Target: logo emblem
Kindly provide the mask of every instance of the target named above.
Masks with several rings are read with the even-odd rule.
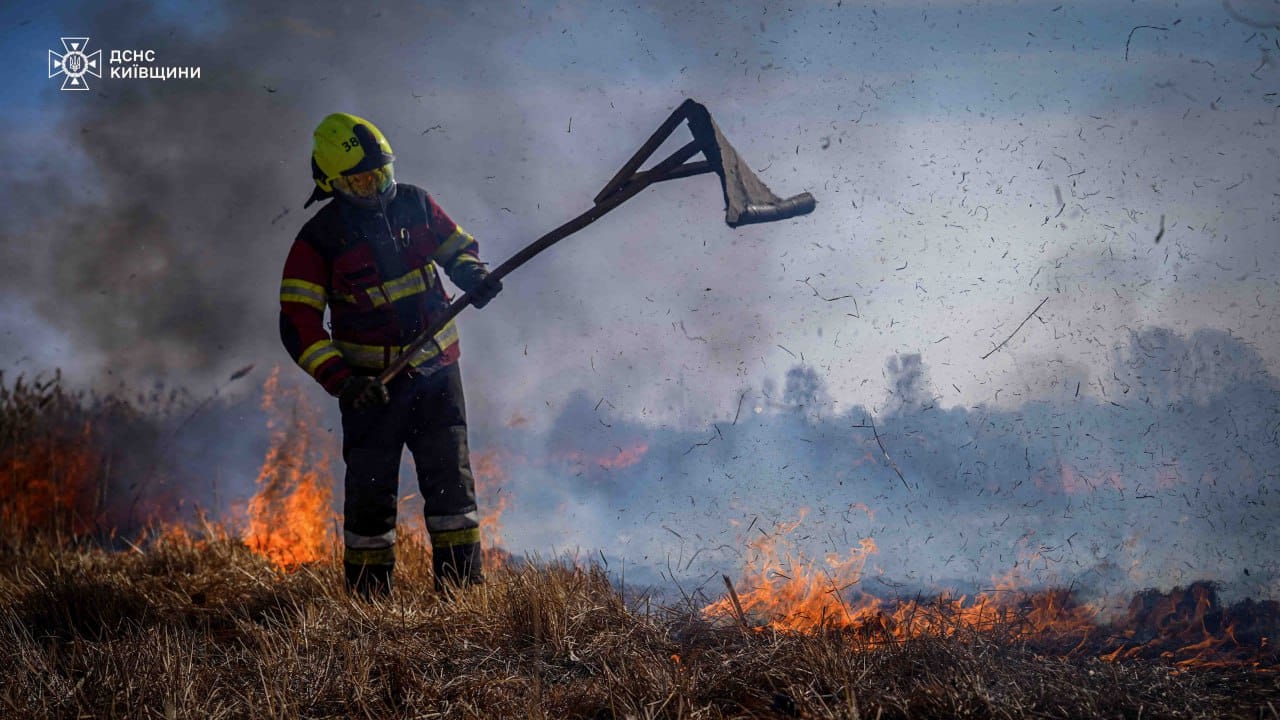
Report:
[[[52,50],[48,51],[48,76],[52,78],[60,74],[65,76],[60,90],[90,90],[84,76],[89,75],[101,79],[101,49],[90,53],[85,52],[89,37],[62,37],[61,42],[65,51],[62,55]]]

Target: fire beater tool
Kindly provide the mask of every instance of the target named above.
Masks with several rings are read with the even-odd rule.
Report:
[[[549,247],[589,225],[654,183],[713,172],[719,176],[726,206],[725,221],[729,227],[777,221],[810,213],[817,204],[808,191],[785,199],[778,197],[757,177],[724,136],[704,105],[687,98],[656,130],[595,197],[592,208],[534,241],[490,272],[490,276],[500,280]],[[433,341],[435,335],[472,301],[471,293],[464,293],[452,302],[442,317],[413,339],[377,378],[385,385],[406,368],[414,354]],[[674,131],[685,120],[694,139],[648,170],[640,171],[640,167]],[[705,160],[687,162],[699,153]]]

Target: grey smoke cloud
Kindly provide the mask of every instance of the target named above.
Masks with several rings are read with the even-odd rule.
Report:
[[[558,378],[586,376],[594,393],[628,386],[637,409],[676,415],[685,396],[704,407],[731,399],[745,378],[791,360],[778,346],[832,369],[828,380],[848,396],[879,373],[841,347],[912,353],[947,335],[938,351],[974,358],[990,348],[1024,299],[1050,289],[1057,327],[1085,322],[1106,302],[1108,323],[1052,344],[1100,363],[1131,327],[1212,325],[1248,292],[1227,282],[1256,266],[1248,284],[1272,293],[1265,270],[1280,260],[1259,242],[1274,214],[1268,199],[1267,67],[1251,78],[1253,56],[1226,42],[1230,15],[1213,2],[1175,27],[1184,56],[1159,32],[1126,64],[1108,32],[1134,14],[1168,12],[1161,7],[999,5],[981,10],[907,5],[746,9],[658,3],[644,8],[531,6],[518,12],[482,12],[463,4],[389,7],[363,14],[339,5],[261,9],[225,2],[196,17],[136,4],[113,11],[65,7],[60,22],[85,24],[107,46],[156,47],[167,61],[206,66],[200,83],[104,83],[102,95],[50,106],[53,153],[7,177],[9,203],[26,211],[5,245],[7,296],[77,343],[66,361],[90,380],[107,368],[147,380],[160,373],[207,385],[241,362],[280,362],[270,304],[279,263],[305,212],[307,135],[318,118],[335,109],[354,110],[377,120],[396,143],[401,178],[428,186],[496,261],[578,212],[640,139],[686,94],[704,100],[770,184],[788,190],[812,189],[828,199],[821,214],[788,224],[730,232],[718,223],[715,183],[694,180],[658,187],[512,278],[505,305],[465,318],[469,366],[508,415],[572,388]],[[934,364],[940,387],[963,387],[962,402],[982,399],[971,374],[1009,373],[1012,353],[986,364]],[[1277,344],[1259,318],[1228,318],[1274,356]],[[1163,248],[1151,245],[1159,215],[1169,217]],[[1017,57],[1063,59],[1043,73]],[[1090,86],[1111,75],[1114,88]]]
[[[822,377],[801,365],[787,371],[788,393],[768,410],[719,418],[710,426],[686,431],[628,420],[578,394],[561,408],[551,433],[513,433],[504,439],[521,471],[511,485],[516,507],[537,508],[508,519],[507,534],[536,540],[535,547],[600,547],[614,558],[694,584],[738,570],[747,551],[743,527],[765,528],[808,514],[790,544],[811,559],[845,551],[867,536],[880,545],[864,581],[874,588],[986,587],[1015,571],[1032,584],[1072,584],[1089,592],[1123,597],[1130,590],[1207,578],[1222,582],[1230,592],[1267,595],[1276,591],[1280,570],[1273,553],[1277,481],[1280,382],[1262,367],[1257,352],[1223,332],[1201,331],[1188,336],[1155,327],[1132,336],[1118,359],[1114,400],[1066,394],[1052,400],[1034,399],[1009,407],[944,408],[897,399],[924,397],[929,369],[915,356],[887,358],[887,410],[855,406],[842,413],[814,412],[805,403]],[[552,512],[563,523],[547,524],[543,512]]]

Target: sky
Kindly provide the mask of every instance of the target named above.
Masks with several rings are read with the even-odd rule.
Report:
[[[334,403],[291,364],[278,339],[276,296],[283,257],[308,216],[310,130],[328,112],[349,111],[375,121],[396,149],[398,179],[426,187],[495,264],[580,211],[660,121],[687,96],[704,103],[739,151],[778,195],[813,192],[817,211],[782,223],[727,229],[717,184],[706,176],[657,185],[510,276],[499,299],[460,318],[473,446],[505,458],[515,504],[506,514],[506,540],[519,548],[604,547],[643,566],[696,545],[636,516],[640,507],[663,508],[669,528],[728,539],[762,507],[779,520],[865,503],[882,521],[840,530],[880,538],[880,570],[925,585],[1001,574],[1017,553],[1061,546],[1074,532],[1094,536],[1111,554],[1075,549],[1055,561],[1066,579],[1124,566],[1128,583],[1172,583],[1203,575],[1272,592],[1280,572],[1264,534],[1276,518],[1275,438],[1280,336],[1272,321],[1280,274],[1277,215],[1280,210],[1280,2],[834,2],[393,4],[367,10],[340,3],[56,3],[0,9],[0,35],[11,77],[0,92],[9,122],[0,195],[8,220],[0,242],[0,367],[9,377],[55,370],[82,387],[186,387],[194,394],[252,395],[261,384],[225,382],[236,368],[285,366],[336,424]],[[94,79],[90,93],[61,92],[46,59],[64,36],[89,36],[91,49],[154,49],[158,65],[200,66],[199,80]],[[926,546],[906,510],[950,533],[972,523],[965,566]],[[948,513],[983,487],[1011,488],[1021,478],[1040,494],[974,506],[959,524]],[[864,435],[870,418],[879,423],[896,472]],[[708,550],[687,572],[708,574],[729,560]],[[1072,516],[1054,525],[1037,498]],[[736,514],[698,506],[702,497],[737,507]],[[579,477],[565,467],[592,457]]]

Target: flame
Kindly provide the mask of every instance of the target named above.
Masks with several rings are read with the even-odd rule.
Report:
[[[808,511],[803,508],[797,521],[777,524],[774,534],[761,533],[762,537],[753,540],[748,544],[752,565],[744,571],[743,581],[750,589],[737,595],[742,612],[770,617],[769,626],[777,629],[801,631],[832,625],[841,627],[857,624],[859,608],[852,608],[841,599],[844,590],[860,581],[866,560],[877,550],[874,540],[865,538],[843,558],[835,553],[828,553],[821,564],[791,550],[785,538],[802,523]],[[704,613],[714,615],[736,614],[738,609],[730,596],[704,608]]]
[[[1036,553],[1024,553],[1010,572],[994,581],[994,589],[972,596],[946,594],[926,600],[886,600],[865,593],[855,587],[863,578],[866,561],[877,551],[873,539],[863,539],[844,556],[831,552],[819,563],[792,549],[788,537],[804,522],[804,510],[797,520],[776,525],[775,532],[750,541],[749,565],[743,570],[742,593],[730,584],[729,595],[702,608],[706,616],[733,618],[759,629],[806,633],[822,629],[847,629],[873,646],[923,637],[954,637],[964,633],[982,632],[1013,641],[1038,643],[1065,658],[1088,654],[1110,661],[1159,657],[1183,667],[1222,667],[1247,665],[1256,668],[1280,669],[1280,661],[1272,637],[1280,611],[1280,602],[1246,600],[1226,608],[1219,602],[1213,585],[1204,581],[1163,593],[1151,590],[1135,595],[1124,615],[1107,622],[1098,606],[1078,600],[1072,591],[1058,588],[1032,590],[1023,571],[1039,558]]]
[[[615,446],[614,451],[592,456],[585,452],[576,450],[557,453],[555,458],[586,469],[598,467],[607,470],[618,470],[634,465],[643,459],[649,448],[648,444],[642,441],[638,441],[629,447]]]
[[[332,452],[322,433],[318,431],[318,412],[307,403],[298,389],[280,385],[279,367],[275,367],[264,384],[262,406],[268,415],[269,448],[257,478],[258,492],[250,499],[248,507],[249,524],[243,540],[250,548],[284,568],[322,559],[333,545],[332,531],[333,521],[331,476]]]
[[[34,530],[56,529],[76,534],[87,532],[91,527],[100,503],[94,488],[94,472],[99,463],[90,422],[85,421],[77,427],[51,428],[21,447],[6,453],[0,460],[0,491],[5,499],[0,516],[6,526],[22,536]]]
[[[1034,580],[1052,561],[1033,529],[1022,536],[1017,562],[986,591],[971,596],[948,594],[926,599],[884,599],[861,589],[877,544],[868,537],[847,550],[809,559],[793,541],[807,517],[803,511],[796,520],[777,524],[768,532],[751,523],[748,562],[729,596],[706,606],[703,612],[764,630],[808,632],[836,629],[876,646],[921,637],[971,637],[975,632],[1024,643],[1051,657],[1094,657],[1113,662],[1158,658],[1175,670],[1211,667],[1246,667],[1280,673],[1275,634],[1280,625],[1280,602],[1248,599],[1224,605],[1213,583],[1199,582],[1165,591],[1148,590],[1135,595],[1126,605],[1101,607],[1081,600],[1069,589],[1038,589]],[[155,486],[134,496],[112,491],[110,465],[112,440],[138,438],[100,414],[72,404],[54,413],[38,390],[0,388],[0,417],[10,418],[10,435],[0,439],[0,517],[6,537],[27,538],[33,531],[70,536],[112,528],[113,518],[143,518],[150,539],[199,547],[211,538],[227,538],[227,528],[194,511],[204,530],[183,510],[181,494]],[[237,510],[247,515],[244,544],[283,568],[318,560],[334,560],[331,466],[336,448],[298,389],[282,387],[278,368],[263,385],[262,406],[268,416],[269,448],[258,473],[256,494]],[[487,564],[492,568],[506,564],[501,519],[509,501],[507,468],[527,465],[531,459],[499,450],[473,454]],[[1045,474],[1046,491],[1069,495],[1127,488],[1119,473],[1096,472],[1089,476],[1063,465],[1061,479]],[[547,462],[571,461],[608,470],[629,467],[643,460],[649,446],[639,442],[593,457],[584,452],[553,456]],[[1133,532],[1124,538],[1131,582],[1143,580],[1139,536]],[[1180,481],[1176,469],[1156,475],[1153,487],[1163,490]],[[875,510],[861,503],[851,503],[843,511],[876,518]],[[130,467],[124,479],[142,478]],[[1199,482],[1218,482],[1207,473]],[[150,416],[137,414],[143,428]]]
[[[509,503],[510,496],[502,492],[507,483],[506,460],[505,455],[499,450],[472,453],[471,457],[476,486],[477,497],[480,510],[480,523],[482,539],[482,548],[486,568],[495,569],[506,564],[508,554],[502,547],[503,540],[501,518]]]
[[[1128,489],[1126,484],[1120,474],[1115,472],[1106,472],[1096,477],[1088,476],[1066,463],[1062,463],[1060,474],[1061,487],[1062,491],[1069,495],[1082,495],[1094,493],[1102,490],[1121,491]]]
[[[595,460],[601,467],[612,470],[622,469],[638,463],[648,451],[648,443],[639,442],[634,445],[624,449],[620,448],[616,454],[610,454],[599,457]]]
[[[1145,591],[1134,596],[1122,621],[1118,623],[1115,635],[1120,644],[1102,658],[1112,661],[1157,655],[1182,667],[1227,667],[1245,664],[1262,665],[1268,652],[1274,659],[1276,652],[1270,635],[1274,630],[1280,605],[1274,601],[1259,602],[1247,600],[1230,607],[1222,607],[1213,584],[1206,582],[1195,582],[1185,588],[1177,588],[1167,593]]]

